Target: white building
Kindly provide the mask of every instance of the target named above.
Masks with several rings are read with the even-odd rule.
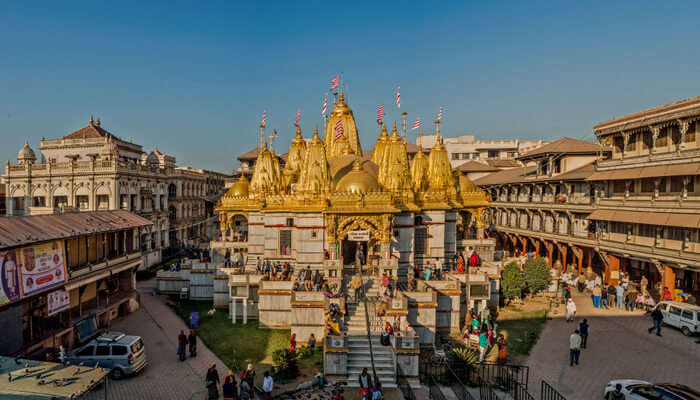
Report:
[[[474,160],[484,162],[488,160],[513,160],[521,154],[535,149],[547,143],[542,141],[541,139],[537,140],[522,141],[518,139],[498,140],[481,140],[477,139],[472,134],[451,138],[447,137],[443,138],[444,144],[449,154],[452,167],[455,168],[470,160]],[[436,135],[418,137],[418,143],[424,148],[431,148],[436,142]]]

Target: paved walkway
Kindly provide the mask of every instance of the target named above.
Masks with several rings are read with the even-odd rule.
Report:
[[[541,337],[529,356],[527,363],[530,367],[529,391],[539,399],[541,379],[545,380],[569,400],[587,400],[601,398],[606,384],[611,379],[640,379],[655,382],[666,382],[686,384],[700,391],[700,344],[695,343],[697,338],[683,336],[676,328],[664,327],[660,338],[646,331],[652,324],[651,318],[642,312],[627,312],[623,310],[603,310],[593,308],[590,296],[575,292],[573,297],[578,309],[576,323],[566,323],[562,315],[555,317],[545,325]],[[582,350],[579,366],[570,367],[568,345],[570,335],[584,317],[591,326],[587,349]]]
[[[152,296],[156,281],[152,280],[138,283],[137,288],[141,297],[141,308],[136,312],[114,323],[110,330],[141,336],[145,344],[149,365],[137,375],[118,381],[109,380],[108,399],[162,399],[175,400],[206,399],[204,380],[208,367],[215,361],[222,381],[227,371],[222,362],[199,340],[197,344],[197,358],[189,358],[184,362],[180,362],[176,353],[178,332],[187,328],[183,321],[166,305],[164,297]],[[88,395],[86,399],[105,399],[102,387]]]

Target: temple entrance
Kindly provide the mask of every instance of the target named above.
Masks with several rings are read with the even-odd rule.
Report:
[[[361,258],[360,259],[360,264],[364,266],[367,262],[368,250],[367,242],[361,242],[344,239],[342,242],[342,252],[343,262],[344,266],[355,266],[357,257]]]

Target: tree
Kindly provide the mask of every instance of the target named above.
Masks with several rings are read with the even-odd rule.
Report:
[[[525,287],[525,281],[516,262],[511,262],[505,266],[501,274],[501,287],[504,298],[509,301],[514,298],[521,296],[523,288]]]
[[[544,290],[550,286],[551,276],[547,261],[541,257],[526,260],[524,267],[524,276],[525,282],[530,294],[534,295]]]

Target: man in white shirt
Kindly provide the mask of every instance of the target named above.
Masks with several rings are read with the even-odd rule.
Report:
[[[263,388],[262,386],[263,390],[264,399],[272,399],[272,395],[271,394],[274,388],[274,384],[273,379],[270,375],[268,371],[264,371]]]
[[[578,366],[579,362],[580,351],[582,340],[578,330],[575,330],[570,337],[570,366],[574,366],[574,363]]]

